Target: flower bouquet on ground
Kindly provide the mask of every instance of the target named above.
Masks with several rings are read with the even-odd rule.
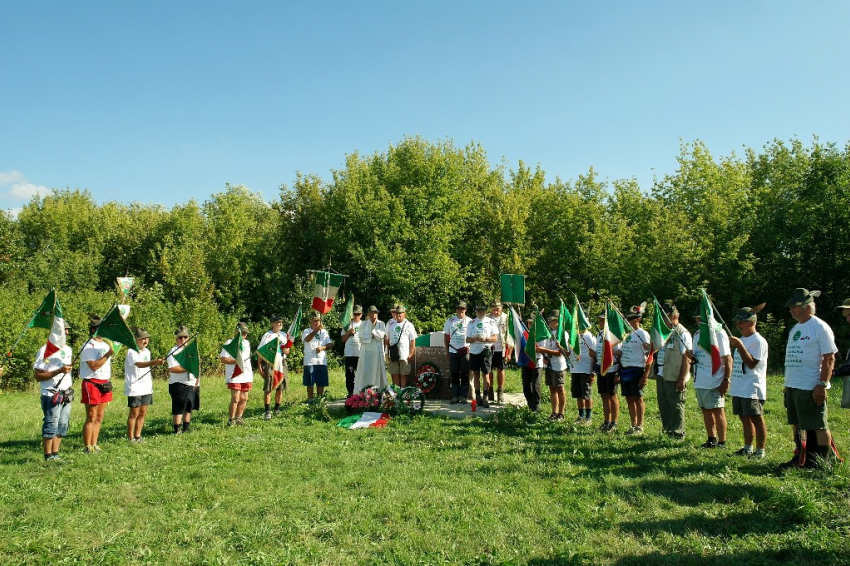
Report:
[[[346,400],[345,405],[346,410],[350,413],[373,411],[377,411],[381,405],[382,391],[380,388],[373,386],[366,386],[361,392],[351,396]]]
[[[418,368],[414,384],[421,391],[426,394],[430,393],[437,387],[438,381],[441,375],[439,368],[434,363],[424,363]]]

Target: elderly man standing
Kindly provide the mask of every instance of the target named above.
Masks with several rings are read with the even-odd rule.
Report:
[[[712,374],[712,354],[703,348],[698,346],[701,330],[697,331],[693,339],[694,346],[690,355],[696,364],[694,387],[698,403],[702,413],[707,437],[707,441],[700,446],[704,448],[725,448],[727,437],[727,421],[725,411],[725,395],[728,390],[732,367],[732,359],[728,336],[721,328],[716,330],[708,329],[715,332],[721,363],[717,371]],[[695,313],[695,318],[698,326],[702,318],[699,309]]]
[[[487,376],[490,372],[493,352],[493,348],[498,338],[498,329],[494,320],[486,315],[486,308],[483,303],[475,306],[476,317],[466,328],[466,342],[469,346],[469,368],[472,374],[470,385],[475,388],[475,396],[477,404],[484,408],[489,407]],[[483,387],[483,398],[482,392],[478,387]]]
[[[785,468],[797,466],[816,467],[830,456],[837,457],[827,420],[827,392],[829,388],[837,349],[832,330],[824,321],[817,317],[814,299],[820,295],[820,291],[809,291],[803,288],[796,288],[786,304],[796,323],[789,333],[786,349],[785,368],[785,388],[784,393],[788,422],[793,428],[796,448],[794,457],[780,467]],[[817,455],[819,459],[811,458],[811,455]]]
[[[664,433],[672,438],[681,439],[685,437],[685,413],[686,385],[690,377],[691,364],[687,352],[691,351],[693,347],[691,334],[679,321],[679,311],[675,306],[671,306],[664,312],[672,332],[659,353],[663,353],[663,364],[661,368],[661,376],[656,382],[657,396]]]
[[[505,370],[507,361],[510,357],[513,345],[512,340],[507,330],[508,318],[507,314],[503,312],[501,301],[493,301],[490,306],[490,313],[489,317],[494,321],[498,329],[497,343],[495,343],[493,357],[491,367],[491,372],[488,378],[488,382],[490,386],[489,393],[489,400],[495,400],[499,404],[504,403],[503,391],[505,376]]]
[[[468,357],[469,349],[466,342],[467,328],[471,321],[466,315],[467,305],[465,301],[459,301],[456,306],[456,314],[447,320],[443,329],[448,361],[451,374],[452,396],[450,403],[466,403],[469,386],[469,361]]]
[[[743,426],[744,446],[733,454],[760,459],[765,458],[765,451],[767,431],[764,415],[764,405],[767,394],[767,371],[768,345],[766,339],[756,331],[757,314],[763,305],[753,308],[747,307],[740,309],[733,319],[742,337],[729,336],[730,346],[734,349],[732,378],[729,392],[732,397],[733,413],[739,416]],[[756,443],[755,452],[753,448],[754,438]]]
[[[389,370],[394,385],[401,387],[406,387],[408,378],[415,353],[415,341],[418,335],[413,323],[406,319],[406,307],[402,305],[396,305],[396,323],[388,333]]]

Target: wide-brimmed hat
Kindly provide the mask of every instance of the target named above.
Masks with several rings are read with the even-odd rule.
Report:
[[[184,337],[188,338],[190,335],[188,329],[185,325],[179,325],[176,330],[175,333],[175,337]]]
[[[363,314],[363,307],[360,305],[354,305],[352,313],[355,314]]]
[[[134,337],[136,340],[147,339],[145,338],[150,338],[150,334],[142,328],[141,327],[137,327],[134,331]]]
[[[396,306],[395,312],[398,313],[406,313],[406,308],[404,305],[400,304]]]
[[[608,318],[607,317],[607,315],[606,311],[601,311],[597,316],[597,320],[604,319]]]
[[[697,305],[694,311],[692,316],[695,317],[700,317],[701,319],[701,309],[700,305]]]
[[[792,293],[788,301],[786,302],[785,307],[799,306],[813,303],[815,298],[821,296],[821,291],[815,290],[810,291],[804,288],[796,288]]]
[[[491,308],[502,308],[502,304],[500,301],[496,300],[496,301],[491,302],[490,307]]]
[[[844,300],[842,304],[834,308],[837,310],[850,309],[850,298]]]
[[[389,312],[392,313],[398,312],[398,309],[400,305],[397,303],[395,304],[393,304]]]
[[[378,309],[375,305],[371,305],[368,310],[368,313],[379,313],[380,311]]]

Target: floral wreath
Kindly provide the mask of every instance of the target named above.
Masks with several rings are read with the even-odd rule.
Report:
[[[435,364],[428,362],[419,366],[415,380],[415,386],[425,394],[431,393],[436,387],[441,374],[440,370]]]

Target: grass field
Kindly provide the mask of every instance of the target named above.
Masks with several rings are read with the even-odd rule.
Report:
[[[524,409],[505,409],[492,421],[459,421],[426,416],[396,418],[387,429],[350,431],[334,426],[341,415],[301,404],[304,388],[295,388],[282,418],[262,421],[261,393],[252,392],[245,427],[225,428],[228,394],[220,379],[208,378],[202,388],[202,411],[196,415],[193,435],[170,436],[169,401],[164,383],[158,382],[143,445],[125,443],[126,402],[120,393],[108,408],[101,437],[102,455],[80,454],[83,409],[74,405],[71,432],[63,445],[64,463],[44,463],[40,447],[40,411],[36,392],[0,394],[0,528],[0,564],[63,563],[98,564],[705,564],[850,563],[850,470],[845,463],[829,471],[775,473],[775,466],[791,457],[792,445],[780,402],[781,376],[770,376],[768,459],[757,462],[728,456],[741,445],[740,423],[730,415],[729,450],[698,449],[705,436],[694,399],[688,396],[688,438],[680,443],[660,437],[653,383],[648,389],[647,433],[644,437],[606,436],[589,429],[549,423]],[[850,454],[850,411],[839,410],[840,386],[832,390],[830,420],[839,448]],[[344,392],[342,374],[334,371],[330,392]],[[519,374],[510,372],[507,382],[518,390]]]

